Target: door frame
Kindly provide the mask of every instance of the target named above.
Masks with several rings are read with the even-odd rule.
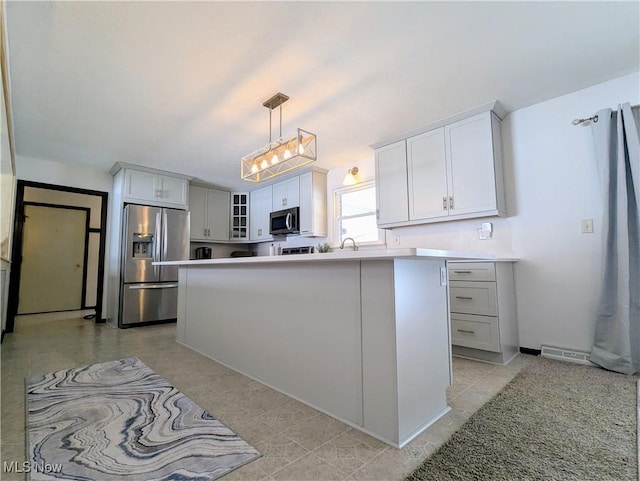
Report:
[[[15,321],[18,307],[21,265],[22,261],[22,245],[24,226],[24,193],[26,187],[30,187],[48,190],[60,191],[101,197],[100,229],[90,228],[87,232],[99,232],[100,236],[99,246],[98,275],[96,291],[95,323],[102,323],[106,321],[102,316],[105,264],[108,196],[107,192],[22,180],[17,180],[14,224],[12,243],[11,267],[7,305],[7,320],[4,332],[10,333],[14,331]]]
[[[83,257],[82,288],[80,306],[81,310],[91,308],[96,306],[86,306],[86,299],[87,270],[90,227],[90,221],[91,209],[87,207],[73,206],[58,204],[53,204],[38,202],[26,201],[22,203],[24,207],[30,206],[52,208],[56,208],[66,210],[71,210],[84,211],[85,213],[83,248]],[[68,310],[54,311],[48,311],[29,313],[22,313],[17,315],[32,314],[37,314],[55,312],[73,311],[77,309],[66,309]],[[22,271],[22,263],[17,267]],[[19,277],[21,278],[23,272],[20,272]],[[23,225],[24,221],[25,215],[23,218]],[[23,234],[24,232],[24,224],[23,226]],[[19,309],[19,301],[17,306]]]

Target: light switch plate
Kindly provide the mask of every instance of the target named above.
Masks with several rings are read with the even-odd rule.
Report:
[[[593,223],[593,219],[583,219],[581,222],[581,229],[582,233],[592,233],[594,232]]]

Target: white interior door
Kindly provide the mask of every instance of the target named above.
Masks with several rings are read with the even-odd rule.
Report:
[[[87,216],[88,210],[25,204],[25,219],[23,233],[22,259],[20,275],[18,314],[24,314],[73,310],[82,309],[83,281],[85,254],[85,240],[87,228]]]

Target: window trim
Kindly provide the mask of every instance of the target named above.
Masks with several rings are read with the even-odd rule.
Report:
[[[334,211],[333,240],[334,245],[338,246],[341,244],[340,237],[340,222],[342,219],[346,219],[362,217],[370,214],[365,214],[345,216],[341,216],[341,196],[346,193],[354,192],[371,188],[376,188],[376,184],[375,180],[367,180],[351,186],[342,186],[334,189],[333,194]],[[377,228],[378,240],[374,241],[358,242],[358,246],[376,246],[385,245],[385,235],[383,229]],[[374,206],[371,215],[376,215],[377,206]]]

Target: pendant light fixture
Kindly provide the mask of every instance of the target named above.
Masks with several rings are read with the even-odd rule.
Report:
[[[255,182],[265,181],[310,163],[317,159],[317,152],[316,135],[298,128],[295,134],[286,138],[282,138],[282,104],[290,98],[279,92],[262,104],[269,109],[269,144],[241,158],[241,178],[246,181]],[[280,122],[280,137],[272,142],[272,112],[275,108],[279,108]]]

